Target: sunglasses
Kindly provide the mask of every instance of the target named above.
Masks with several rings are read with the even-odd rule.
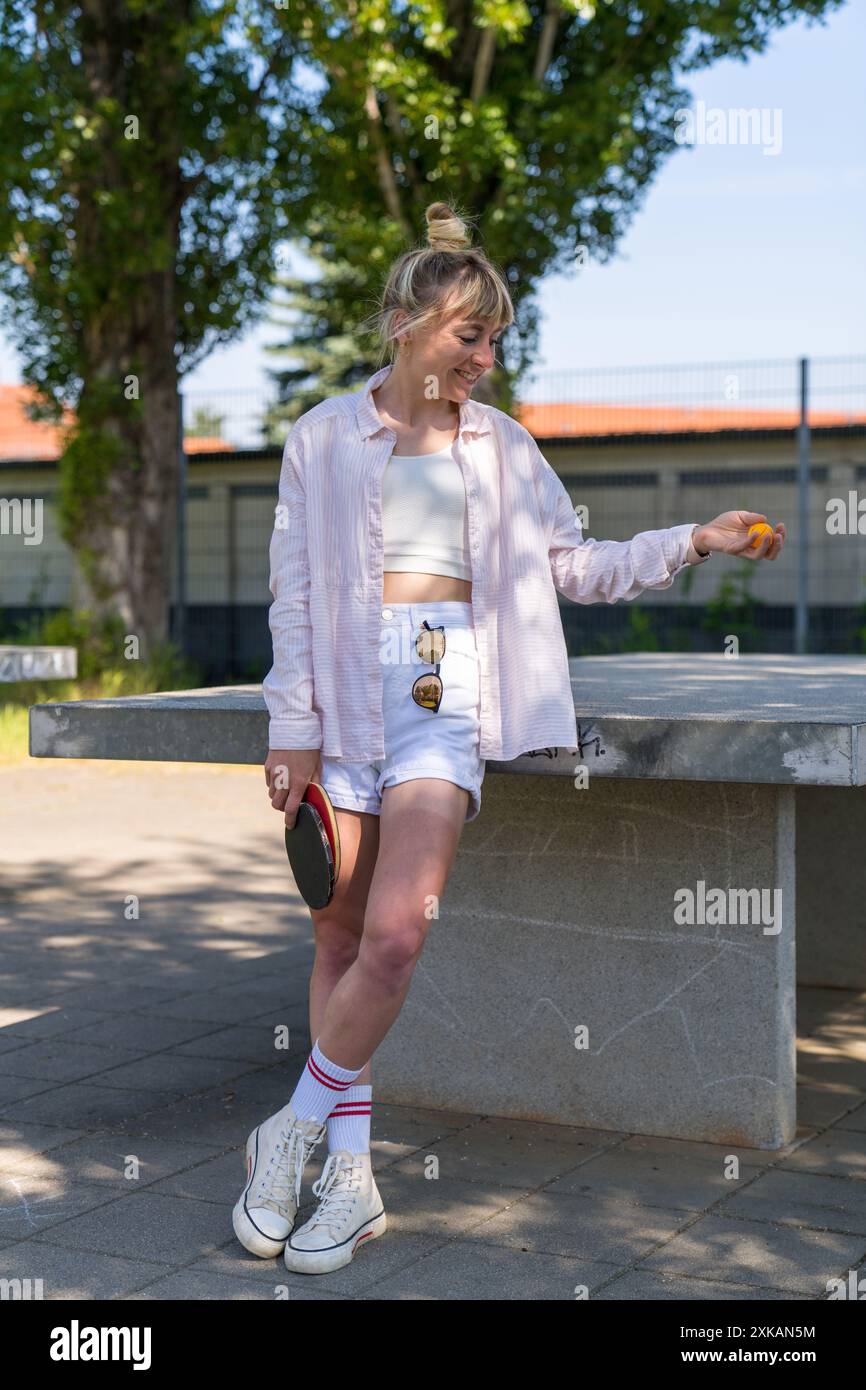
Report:
[[[412,685],[412,697],[418,705],[434,712],[438,712],[443,694],[443,684],[438,670],[446,647],[445,630],[443,626],[432,628],[425,619],[415,641],[415,647],[422,662],[435,665],[435,671],[419,676]]]

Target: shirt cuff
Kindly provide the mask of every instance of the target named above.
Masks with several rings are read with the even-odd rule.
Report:
[[[272,718],[269,722],[269,749],[286,750],[309,750],[320,749],[322,744],[322,731],[320,717],[314,714],[308,718],[297,719],[287,718]]]
[[[709,555],[702,557],[698,556],[691,542],[692,534],[698,523],[687,523],[667,528],[663,536],[664,559],[671,578],[688,564],[695,563],[703,563],[705,559],[710,559]]]
[[[687,552],[687,562],[692,565],[701,564],[711,558],[712,551],[703,554],[699,553],[695,547],[693,538],[691,538]],[[697,529],[697,526],[692,530]]]

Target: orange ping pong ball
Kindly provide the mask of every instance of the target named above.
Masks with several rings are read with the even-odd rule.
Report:
[[[749,537],[754,537],[750,548],[755,548],[760,542],[762,536],[765,532],[772,538],[774,534],[772,527],[764,522],[758,522],[749,527],[748,534]]]

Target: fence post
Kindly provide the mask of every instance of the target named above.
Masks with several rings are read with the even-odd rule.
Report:
[[[797,433],[798,445],[798,515],[797,560],[798,586],[795,619],[795,653],[805,655],[808,651],[808,624],[809,620],[808,577],[809,573],[808,548],[811,446],[808,412],[809,359],[804,357],[799,360],[800,376],[800,419]]]
[[[187,460],[184,435],[184,396],[178,390],[178,471],[176,537],[176,620],[175,639],[181,651],[186,654],[187,552]]]

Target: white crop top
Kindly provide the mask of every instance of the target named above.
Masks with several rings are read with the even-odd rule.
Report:
[[[382,510],[385,571],[413,571],[451,576],[471,581],[465,487],[461,470],[449,445],[436,453],[414,457],[392,454],[384,470],[382,485]]]

